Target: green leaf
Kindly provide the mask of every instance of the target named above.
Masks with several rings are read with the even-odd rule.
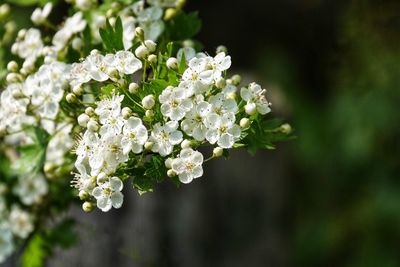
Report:
[[[104,48],[109,52],[113,52],[117,51],[122,50],[124,49],[123,42],[123,27],[122,22],[120,17],[119,16],[116,20],[115,24],[115,28],[113,28],[108,19],[106,22],[105,28],[103,28],[99,29],[99,32],[102,39]]]
[[[79,239],[78,234],[75,232],[74,227],[76,223],[74,219],[67,218],[46,233],[46,239],[47,243],[51,244],[52,246],[57,245],[64,249],[66,249],[70,248],[78,243]]]
[[[22,255],[21,260],[21,265],[24,267],[40,267],[44,266],[44,262],[47,255],[48,257],[48,252],[46,247],[46,243],[43,237],[39,234],[35,234],[30,240]]]
[[[43,166],[45,159],[45,154],[49,136],[43,129],[36,127],[28,127],[25,132],[32,138],[33,144],[28,145],[19,147],[18,150],[20,154],[20,158],[13,164],[13,168],[17,174],[22,175],[31,173],[35,173],[41,170]]]

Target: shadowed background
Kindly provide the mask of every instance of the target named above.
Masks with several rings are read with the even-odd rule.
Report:
[[[218,159],[205,164],[205,176],[178,189],[171,183],[164,183],[157,186],[155,193],[139,196],[129,188],[124,189],[126,198],[123,208],[105,214],[98,211],[86,215],[77,207],[70,211],[80,222],[81,244],[72,250],[58,252],[48,266],[243,266],[350,266],[355,267],[400,266],[400,232],[399,125],[400,77],[399,73],[400,5],[399,1],[356,0],[344,1],[301,0],[189,1],[188,10],[198,10],[203,21],[203,28],[198,38],[211,53],[220,44],[226,45],[233,59],[233,71],[242,73],[245,81],[257,80],[266,87],[275,115],[287,118],[296,130],[297,140],[279,145],[276,151],[262,151],[251,157],[244,151],[232,151],[230,160]],[[4,266],[14,266],[12,260]]]

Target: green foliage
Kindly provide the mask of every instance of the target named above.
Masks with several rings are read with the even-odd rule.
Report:
[[[33,144],[23,146],[19,148],[20,157],[15,163],[13,167],[18,174],[22,175],[24,174],[35,173],[41,170],[43,166],[45,158],[45,154],[49,136],[46,131],[41,128],[37,127],[31,127],[26,130],[26,133],[33,139]]]
[[[283,124],[282,120],[278,119],[271,119],[267,120],[254,120],[252,127],[248,130],[244,136],[242,134],[242,143],[247,144],[247,148],[250,153],[254,154],[257,150],[262,149],[275,149],[274,142],[281,142],[291,140],[295,137],[289,133],[284,132],[281,127]]]
[[[75,222],[71,219],[65,219],[60,223],[52,228],[41,232],[35,233],[30,239],[27,245],[21,258],[21,263],[22,267],[43,267],[45,262],[46,257],[50,256],[53,252],[56,247],[58,246],[64,249],[67,249],[75,245],[78,241],[78,237],[76,233],[73,229]]]
[[[56,3],[60,1],[58,0],[6,0],[6,2],[23,6],[43,5],[44,5],[49,2],[51,2]]]
[[[113,52],[117,51],[122,50],[124,49],[123,40],[123,27],[122,22],[120,17],[118,17],[115,23],[115,27],[113,28],[110,23],[107,19],[106,24],[105,28],[101,28],[99,31],[101,37],[103,42],[103,45],[107,52]]]
[[[198,16],[198,12],[193,12],[188,14],[181,11],[178,15],[167,24],[167,32],[169,35],[171,40],[182,40],[189,39],[193,37],[200,31],[202,23]]]

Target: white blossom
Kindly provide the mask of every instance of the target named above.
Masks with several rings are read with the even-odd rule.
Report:
[[[97,200],[97,207],[100,208],[103,212],[107,212],[113,207],[118,209],[122,206],[123,200],[123,194],[120,192],[123,188],[123,184],[121,180],[117,177],[111,177],[108,181],[103,184],[99,185],[93,189],[92,194]]]
[[[44,195],[48,193],[48,185],[46,180],[43,175],[39,173],[37,174],[32,173],[28,173],[28,174],[20,176],[16,185],[13,189],[13,191],[20,199],[23,204],[27,205],[31,205],[39,202]]]
[[[123,151],[126,155],[130,151],[137,154],[142,152],[143,146],[148,139],[148,135],[146,127],[142,123],[142,122],[139,118],[131,117],[125,123],[123,130],[123,136],[121,142],[123,149]]]
[[[214,113],[212,113],[207,116],[206,121],[208,129],[206,133],[206,139],[212,144],[216,143],[222,148],[231,148],[235,142],[240,137],[241,131],[240,127],[235,123],[235,115],[232,113],[227,113],[221,116]]]
[[[21,238],[27,238],[29,234],[33,231],[34,227],[33,223],[33,219],[31,215],[28,212],[24,211],[18,207],[17,206],[13,206],[12,208],[9,216],[10,228],[14,235],[15,235]]]
[[[158,153],[162,156],[166,156],[172,153],[173,147],[181,142],[183,138],[183,134],[177,130],[179,125],[177,121],[171,121],[162,126],[160,123],[155,124],[150,136],[149,141],[153,143],[152,151]]]
[[[256,107],[257,111],[262,115],[264,115],[270,112],[270,105],[268,101],[266,100],[265,95],[265,89],[262,89],[261,86],[255,83],[251,83],[248,87],[249,88],[242,88],[240,94],[242,99],[246,101],[248,105],[252,105]]]
[[[201,101],[194,106],[190,111],[186,113],[186,115],[184,119],[181,123],[182,130],[188,135],[194,138],[199,141],[204,141],[207,128],[205,122],[207,116],[211,111],[211,105],[205,101]]]
[[[52,2],[48,3],[42,8],[44,9],[38,8],[36,8],[33,12],[31,16],[31,19],[34,24],[39,25],[43,24],[46,20],[52,10],[53,6]]]
[[[201,153],[190,148],[186,148],[181,150],[178,158],[172,160],[172,170],[178,175],[181,182],[186,184],[191,182],[194,179],[203,176],[202,162],[203,164],[203,156]]]
[[[170,86],[163,90],[162,94],[158,97],[161,104],[161,113],[172,120],[176,120],[177,121],[182,119],[188,111],[192,108],[193,104],[191,100],[188,97],[188,95],[185,89],[178,87],[174,87]]]

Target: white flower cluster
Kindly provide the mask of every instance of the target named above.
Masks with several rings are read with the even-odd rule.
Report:
[[[177,176],[182,183],[190,183],[193,179],[203,176],[204,155],[195,149],[202,144],[215,145],[214,156],[221,156],[223,149],[231,149],[240,138],[242,130],[250,127],[250,120],[245,115],[254,116],[258,113],[263,115],[270,111],[269,104],[264,97],[265,92],[259,85],[252,83],[246,88],[241,89],[239,103],[237,93],[238,78],[225,80],[225,74],[231,65],[231,58],[222,52],[213,57],[201,53],[197,54],[187,49],[178,53],[181,58],[183,52],[187,61],[187,67],[183,72],[179,83],[175,86],[169,85],[158,94],[142,91],[136,83],[130,83],[128,90],[113,91],[111,96],[99,95],[101,100],[87,106],[85,112],[77,118],[78,124],[87,130],[82,135],[76,149],[77,158],[75,165],[78,171],[74,182],[79,191],[80,197],[85,200],[84,209],[91,210],[94,206],[90,199],[95,199],[97,207],[104,211],[121,207],[123,199],[122,190],[122,180],[116,176],[117,169],[131,161],[136,155],[158,155],[164,158],[169,176]],[[86,83],[92,81],[115,84],[115,90],[126,85],[125,79],[143,67],[142,62],[129,51],[120,51],[115,54],[102,55],[95,51],[80,63],[73,64],[71,79],[71,86],[74,93]],[[156,51],[157,45],[153,42],[145,41],[140,45],[151,51]],[[165,62],[169,68],[177,69],[177,58],[170,58]],[[125,96],[130,100],[139,97],[138,101],[132,106],[123,101]],[[132,108],[139,108],[146,114],[142,117],[132,112]]]

